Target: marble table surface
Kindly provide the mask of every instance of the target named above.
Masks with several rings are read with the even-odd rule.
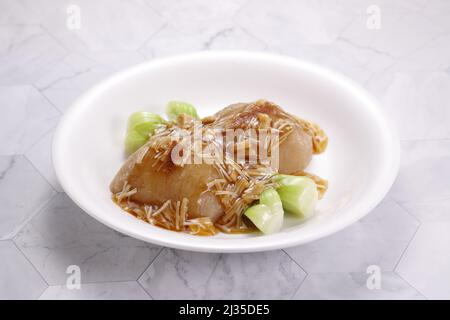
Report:
[[[444,0],[307,0],[130,0],[0,0],[0,274],[0,299],[158,299],[175,298],[198,299],[224,298],[325,299],[450,299],[450,89],[450,1]],[[310,60],[338,71],[360,83],[380,100],[383,110],[394,122],[401,138],[402,160],[398,178],[389,193],[376,209],[360,221],[336,234],[309,244],[284,250],[250,254],[211,254],[187,252],[158,247],[122,235],[100,224],[83,212],[64,194],[54,174],[50,156],[52,136],[57,122],[66,109],[79,94],[115,71],[143,61],[185,52],[236,49],[277,53]],[[69,265],[78,265],[81,272],[81,289],[67,287]],[[379,271],[379,287],[368,286],[373,266]]]

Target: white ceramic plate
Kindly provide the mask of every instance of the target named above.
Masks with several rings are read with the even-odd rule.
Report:
[[[314,64],[289,58],[263,54],[239,52],[204,52],[148,62],[126,70],[113,76],[90,90],[75,102],[60,122],[53,142],[53,159],[56,172],[62,186],[67,193],[82,209],[101,222],[120,232],[142,240],[165,246],[189,250],[212,252],[247,252],[268,250],[302,244],[331,234],[349,225],[364,216],[382,200],[393,182],[398,170],[399,158],[399,141],[381,114],[378,104],[365,90],[346,78]],[[232,103],[252,101],[260,98],[264,98],[275,102],[289,112],[318,123],[326,132],[330,139],[328,148],[324,154],[315,157],[307,170],[329,180],[329,190],[319,203],[315,217],[301,224],[296,219],[288,219],[281,232],[271,235],[233,235],[219,234],[213,237],[201,237],[169,231],[149,225],[124,212],[112,202],[108,185],[124,161],[123,142],[127,119],[132,112],[142,109],[162,114],[167,100],[178,100],[189,101],[196,106],[201,116],[209,115]]]

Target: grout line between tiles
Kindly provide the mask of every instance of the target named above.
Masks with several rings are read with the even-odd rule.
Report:
[[[422,221],[421,221],[415,216],[401,203],[392,197],[393,196],[387,195],[386,198],[390,200],[400,207],[403,210],[412,218],[417,222],[419,226],[422,224]]]
[[[429,300],[429,298],[419,290],[403,277],[395,270],[393,271],[395,275],[396,275],[401,279],[408,285],[415,290],[423,297],[427,300]]]
[[[29,217],[22,222],[18,227],[9,237],[10,239],[14,240],[16,237],[25,226],[29,224],[31,220],[38,216],[43,209],[59,194],[55,191],[51,185],[49,185],[53,194],[45,201],[40,205],[36,208],[32,210],[32,212]],[[41,176],[40,172],[38,172]],[[25,160],[29,161],[28,159]]]
[[[309,277],[309,273],[291,256],[284,250],[286,249],[279,249],[286,254],[289,258],[289,259],[293,261],[305,274],[305,276],[300,283],[297,288],[294,292],[289,299],[290,300],[292,300],[298,292],[307,278]]]
[[[306,275],[308,275],[308,272],[294,259],[284,250],[286,249],[279,249],[283,252],[299,267],[300,267],[300,269],[304,272],[305,272]]]
[[[139,282],[139,280],[148,269],[161,254],[164,249],[166,249],[165,247],[161,247],[161,249],[159,251],[146,267],[145,267],[143,272],[139,274],[136,280],[135,281]]]
[[[428,299],[424,294],[408,281],[403,277],[400,274],[397,270],[397,269],[407,250],[411,244],[419,230],[421,226],[420,224],[416,229],[413,235],[410,240],[409,240],[407,245],[400,256],[393,269],[393,272],[398,276],[406,283],[424,297]]]
[[[18,250],[26,260],[32,267],[37,273],[47,286],[47,288],[43,291],[39,297],[41,296],[50,285],[42,274],[38,269],[26,255],[23,251],[17,244],[13,239],[11,241]]]
[[[169,25],[170,24],[166,21],[164,21],[162,25],[156,30],[146,39],[145,39],[139,47],[134,51],[139,52],[154,38],[154,37]]]
[[[291,296],[289,299],[290,300],[294,300],[294,298],[300,290],[308,277],[310,277],[309,273],[308,275],[307,273],[304,278],[299,285],[295,291]]]
[[[57,190],[56,190],[54,186],[50,182],[43,174],[33,163],[28,157],[26,154],[24,154],[21,156],[25,158],[23,159],[27,159],[25,160],[30,163],[30,164],[34,169],[46,182],[51,188],[54,192],[59,193],[61,193]]]
[[[142,288],[146,295],[148,295],[152,300],[156,300],[155,299],[144,287],[139,281],[136,281],[137,284]]]
[[[398,266],[403,258],[403,257],[410,245],[414,239],[421,226],[419,225],[414,232],[414,233],[408,242],[405,248],[398,259],[393,268],[393,270],[395,273]]]

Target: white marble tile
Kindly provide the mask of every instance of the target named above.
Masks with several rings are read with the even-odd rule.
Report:
[[[52,67],[46,74],[36,81],[36,85],[49,100],[61,111],[65,111],[77,97],[90,88],[113,73],[129,66],[137,64],[145,61],[144,57],[137,52],[129,51],[117,51],[113,52],[98,52],[86,54],[78,54],[74,53],[70,54]]]
[[[446,30],[450,30],[450,22],[447,14],[450,10],[450,3],[446,0],[436,0],[432,1],[428,1],[426,6],[423,8],[422,13],[432,22],[441,26]]]
[[[140,63],[145,61],[144,57],[136,51],[104,51],[100,52],[93,52],[87,55],[95,64],[100,65],[114,72],[119,71],[123,69]]]
[[[0,119],[0,154],[4,155],[23,154],[47,132],[52,128],[55,127],[60,115],[57,109],[33,87],[29,86],[12,86],[4,87],[0,86],[0,103],[2,107],[2,116]]]
[[[429,222],[423,223],[402,258],[396,270],[397,273],[428,298],[433,299],[450,299],[450,257],[448,253],[450,244],[450,221],[444,222]]]
[[[286,249],[287,253],[294,259],[309,273],[329,272],[333,273],[340,272],[366,272],[368,265],[378,265],[382,271],[392,271],[400,258],[402,253],[413,236],[418,226],[418,222],[395,202],[386,199],[363,219],[337,233],[320,240],[293,248]]]
[[[363,85],[372,77],[374,73],[379,71],[387,66],[391,63],[392,59],[382,54],[372,52],[352,46],[345,42],[337,40],[330,44],[322,45],[299,45],[293,46],[269,47],[268,51],[290,56],[315,63],[324,67],[327,67],[342,74]]]
[[[81,270],[81,282],[96,282],[136,280],[158,253],[160,251],[160,247],[145,243],[121,234],[96,221],[81,210],[64,194],[60,193],[54,197],[50,203],[32,220],[21,231],[14,240],[28,258],[41,273],[50,285],[65,284],[67,277],[66,271],[68,266],[73,265],[79,266]]]
[[[430,19],[430,15],[436,14],[434,10],[424,10],[437,7],[433,5],[427,5],[426,1],[347,1],[343,2],[333,1],[316,2],[308,7],[298,1],[293,4],[284,5],[280,11],[286,12],[272,18],[278,20],[276,26],[279,30],[272,28],[274,24],[261,25],[267,29],[271,28],[273,32],[284,30],[284,37],[276,37],[271,35],[265,40],[269,47],[275,51],[301,57],[305,56],[311,60],[327,65],[338,59],[342,60],[342,64],[330,65],[336,69],[357,79],[371,77],[373,73],[382,73],[386,71],[403,71],[430,70],[441,71],[445,70],[449,63],[448,27],[444,28]],[[376,4],[380,10],[380,29],[368,29],[367,22],[369,15],[366,11],[368,7]],[[297,27],[301,24],[294,19],[299,16],[291,14],[289,10],[296,12],[305,12],[312,11],[309,16],[320,15],[313,24],[304,19],[306,26],[302,28]],[[264,33],[259,26],[253,25],[253,19],[248,19],[249,28],[256,29],[254,34]],[[359,69],[366,70],[366,77],[355,77],[351,74]],[[265,16],[270,16],[275,12],[264,7],[259,9]],[[329,11],[340,14],[334,20],[325,14]],[[307,36],[295,37],[296,33],[307,33]],[[267,6],[276,6],[272,0]],[[342,27],[332,27],[333,22]],[[260,2],[256,1],[254,5],[259,7]],[[428,15],[423,12],[433,11]],[[285,15],[287,18],[279,19]],[[297,28],[290,26],[295,24]]]
[[[0,24],[36,24],[40,23],[40,20],[38,14],[34,8],[29,6],[26,1],[8,0],[2,0],[0,3]]]
[[[29,162],[22,156],[0,156],[0,201],[1,205],[0,214],[0,239],[6,239],[15,235],[19,230],[55,193],[51,187]]]
[[[3,260],[0,264],[0,299],[4,300],[17,299],[37,299],[47,287],[46,283],[33,267],[11,241],[0,241],[0,256]]]
[[[365,84],[374,74],[382,71],[396,64],[397,58],[389,53],[378,49],[370,44],[358,44],[358,36],[346,38],[342,35],[350,29],[367,33],[364,37],[373,38],[375,34],[380,34],[379,30],[369,30],[366,26],[367,15],[366,10],[369,6],[378,2],[369,1],[323,1],[319,2],[285,1],[279,4],[273,1],[264,1],[262,6],[260,1],[251,1],[238,13],[237,22],[252,34],[265,41],[270,51],[308,60],[333,69],[340,72],[361,83]],[[255,12],[259,13],[259,17],[253,17]]]
[[[331,273],[309,274],[294,297],[294,299],[310,300],[315,299],[350,300],[408,300],[424,299],[423,296],[393,272],[385,272],[381,273],[380,284],[380,289],[369,289],[367,285],[368,274],[364,273]]]
[[[45,91],[49,89],[68,88],[77,88],[81,90],[87,89],[103,78],[107,76],[112,70],[106,66],[96,63],[86,55],[71,53],[57,63],[55,63],[49,71],[35,82],[37,88],[45,93]]]
[[[168,249],[164,249],[161,253],[138,280],[150,295],[155,299],[204,299],[206,287],[209,279],[220,259],[220,254],[208,253],[200,253],[176,250]]]
[[[436,201],[448,199],[450,194],[450,140],[443,140],[441,141],[416,141],[402,142],[402,153],[400,170],[396,180],[389,194],[393,198],[402,203],[410,201],[418,202],[429,201]]]
[[[36,25],[24,25],[0,25],[0,85],[30,84],[47,72],[52,66],[55,63],[61,59],[66,55],[66,50],[40,27]]]
[[[397,72],[374,75],[371,80],[367,83],[367,88],[379,98],[383,110],[389,117],[392,121],[401,139],[407,140],[420,139],[435,139],[450,138],[450,127],[448,124],[450,121],[450,72]]]
[[[369,1],[359,2],[355,8],[357,13],[353,20],[339,35],[339,39],[344,39],[355,46],[371,51],[382,53],[392,57],[397,61],[419,49],[437,37],[446,33],[446,30],[432,21],[423,14],[423,10],[427,5],[427,1],[422,0],[418,1],[400,1]],[[367,27],[367,22],[369,15],[366,11],[370,5],[376,5],[380,11],[380,29],[372,29]]]
[[[209,0],[147,0],[147,3],[166,19],[168,21],[175,21],[181,23],[196,21],[198,22],[208,20],[208,21],[221,20],[231,20],[239,9],[245,4],[247,0],[215,0],[213,3]]]
[[[395,63],[388,67],[385,71],[392,72],[446,72],[450,66],[450,35],[446,34],[442,34],[435,37],[425,45],[422,46],[401,58],[396,60]]]
[[[39,300],[149,300],[150,298],[140,285],[134,281],[130,281],[128,282],[113,282],[99,283],[81,284],[80,289],[68,289],[65,285],[55,286],[51,286],[46,289],[44,293],[40,296]]]
[[[233,50],[256,51],[265,51],[267,48],[266,44],[260,40],[256,38],[243,29],[235,25],[234,25],[229,28],[222,29],[207,39],[203,44],[202,49],[211,50]]]
[[[247,50],[260,51],[265,49],[266,45],[261,41],[248,33],[233,22],[233,17],[247,1],[243,0],[222,1],[224,0],[215,1],[213,6],[209,1],[204,0],[186,1],[172,1],[149,0],[148,4],[165,17],[167,21],[167,25],[154,35],[143,47],[140,52],[148,58],[152,58],[204,50]]]
[[[283,47],[300,45],[305,44],[327,44],[332,43],[352,20],[355,13],[354,3],[351,5],[345,6],[337,1],[300,1],[296,0],[282,1],[269,1],[251,0],[240,10],[235,18],[238,24],[255,36],[261,39],[269,45],[276,47]]]
[[[43,25],[46,30],[69,50],[73,52],[124,50],[137,50],[153,34],[163,26],[165,20],[142,0],[121,1],[117,0],[99,0],[95,1],[85,0],[66,0],[62,1],[46,0],[40,0],[40,5],[37,9]],[[79,17],[80,29],[72,22]],[[68,11],[70,6],[76,6],[78,12]],[[27,5],[37,7],[29,1]]]
[[[43,137],[33,146],[26,152],[25,156],[50,184],[57,192],[62,192],[63,190],[56,176],[53,165],[52,160],[52,143],[54,132],[54,130],[52,130]]]
[[[276,251],[260,253],[236,254],[207,254],[165,249],[141,277],[139,281],[154,299],[273,299],[290,298],[296,291],[305,276],[305,272],[282,251]]]
[[[450,221],[450,197],[447,199],[440,200],[420,201],[412,201],[401,204],[407,211],[416,217],[419,221],[424,222],[429,222]]]
[[[143,56],[134,51],[109,51],[107,52],[97,52],[85,54],[72,53],[68,55],[58,63],[54,65],[52,69],[46,74],[36,81],[37,88],[44,91],[53,88],[71,88],[75,87],[84,90],[88,89],[100,80],[111,73],[139,63],[144,61]]]
[[[260,2],[255,0],[255,6],[259,7],[263,17],[277,20],[276,24],[265,24],[261,21],[262,28],[253,24],[254,20],[248,19],[249,30],[255,29],[254,34],[262,33],[266,35],[271,34],[260,30],[267,28],[274,32],[284,33],[282,38],[271,35],[265,40],[271,50],[315,61],[323,65],[330,66],[357,80],[365,81],[375,73],[424,70],[445,71],[450,62],[448,39],[448,29],[441,26],[433,21],[430,17],[438,6],[428,5],[426,1],[368,1],[347,1],[343,2],[331,1],[315,2],[307,7],[300,1],[280,7],[273,18],[274,11],[265,7],[275,6],[273,0],[261,7]],[[380,29],[368,29],[367,24],[369,15],[366,11],[368,7],[376,4],[380,10]],[[304,14],[311,16],[320,15],[313,24],[304,19],[306,26],[298,28],[302,24],[295,19]],[[340,14],[336,17],[336,21],[327,17],[327,11]],[[333,21],[343,27],[332,27]],[[295,36],[306,32],[307,36]],[[301,12],[296,16],[290,12]],[[431,14],[423,14],[431,10]],[[365,71],[366,75],[359,75]],[[446,15],[440,14],[441,18]]]
[[[210,279],[206,291],[206,297],[213,299],[290,299],[304,279],[306,274],[294,261],[281,250],[267,252],[259,253],[229,254],[224,254],[221,258]]]
[[[63,113],[71,106],[73,102],[85,92],[83,90],[76,87],[71,88],[49,88],[41,93],[46,96],[46,98],[50,101]]]
[[[231,22],[223,20],[217,20],[213,21],[197,21],[183,24],[175,23],[170,23],[154,36],[140,51],[146,58],[153,58],[190,52],[205,50],[246,50],[261,51],[265,49],[266,45],[262,42]]]

